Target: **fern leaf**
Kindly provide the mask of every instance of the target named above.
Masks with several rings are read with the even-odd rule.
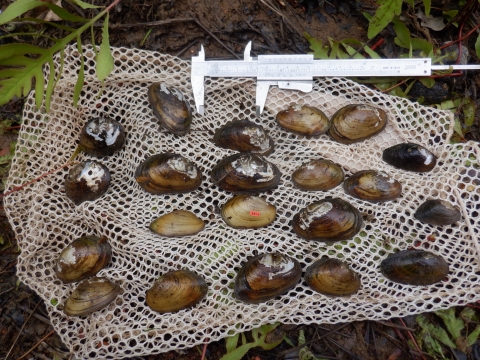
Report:
[[[6,59],[20,55],[31,54],[45,54],[45,49],[33,45],[25,44],[20,44],[16,43],[14,44],[0,45],[0,60]]]
[[[75,108],[77,106],[81,91],[83,86],[84,80],[84,57],[80,55],[80,60],[81,62],[78,76],[77,81],[75,85],[73,99]],[[79,35],[77,38],[77,47],[79,54],[82,54],[82,49],[81,38]]]
[[[50,108],[50,100],[56,84],[55,81],[55,66],[52,58],[48,63],[49,63],[49,78],[47,84],[47,88],[45,93],[46,101],[46,108]]]
[[[0,26],[18,17],[28,11],[40,6],[45,6],[44,2],[36,0],[17,0],[7,7],[4,12],[0,14]]]
[[[109,17],[107,12],[102,32],[102,41],[100,45],[100,50],[97,57],[96,69],[97,77],[102,82],[111,72],[114,68],[114,61],[110,49],[108,29],[108,23]]]

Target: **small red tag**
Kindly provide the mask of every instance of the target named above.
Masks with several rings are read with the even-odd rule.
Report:
[[[250,211],[250,213],[248,213],[252,216],[253,216],[257,217],[260,216],[260,212],[256,211]]]

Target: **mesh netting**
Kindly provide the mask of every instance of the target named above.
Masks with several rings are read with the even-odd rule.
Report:
[[[116,67],[105,83],[104,92],[98,97],[101,85],[95,78],[94,51],[85,48],[85,83],[77,109],[71,105],[80,62],[76,47],[66,50],[63,78],[58,82],[49,113],[35,108],[33,93],[26,100],[22,127],[8,183],[9,190],[66,163],[75,150],[81,128],[89,118],[105,115],[122,122],[127,132],[125,149],[101,160],[111,171],[112,183],[107,193],[99,199],[76,206],[66,198],[63,188],[67,168],[5,198],[5,205],[22,251],[18,261],[18,276],[45,300],[54,327],[63,340],[78,357],[118,358],[156,353],[189,347],[276,321],[295,324],[332,323],[369,319],[388,319],[463,304],[480,299],[478,244],[480,196],[477,143],[449,145],[454,121],[451,113],[420,106],[405,99],[391,97],[342,78],[316,79],[311,94],[271,89],[263,116],[255,117],[255,81],[247,79],[212,79],[205,82],[206,101],[205,116],[194,115],[192,131],[183,138],[161,131],[147,102],[147,88],[152,82],[163,81],[182,90],[194,110],[189,63],[167,55],[139,50],[118,48],[112,49]],[[274,139],[276,150],[269,158],[283,173],[279,187],[261,196],[277,207],[277,218],[268,227],[256,230],[234,230],[226,227],[217,210],[232,196],[210,183],[209,172],[218,161],[234,152],[215,147],[210,141],[216,128],[230,120],[245,118],[263,125]],[[233,279],[242,264],[251,256],[265,252],[281,252],[298,259],[304,268],[324,255],[345,260],[362,276],[362,289],[356,294],[342,299],[313,293],[303,281],[286,294],[264,304],[248,305],[233,299]],[[64,284],[55,277],[53,266],[59,252],[74,239],[86,235],[107,236],[113,249],[112,265],[98,273],[120,284],[124,292],[108,307],[85,318],[66,317],[60,309],[76,284]],[[283,131],[275,122],[275,114],[292,103],[309,104],[318,107],[330,116],[340,107],[354,103],[372,104],[385,110],[390,118],[389,124],[381,134],[361,143],[346,145],[333,142],[325,135],[317,139],[309,139]],[[302,192],[292,186],[289,175],[302,163],[315,158],[330,159],[342,166],[347,176],[359,170],[374,169],[385,171],[403,184],[404,191],[400,198],[389,203],[373,204],[347,197],[341,186],[327,192]],[[364,215],[365,225],[361,232],[351,240],[328,244],[303,240],[294,234],[289,223],[295,213],[313,201],[327,196],[338,197],[351,202]],[[148,156],[167,151],[182,154],[203,169],[204,176],[201,188],[189,194],[157,196],[146,193],[135,183],[134,170]],[[145,292],[161,273],[186,267],[204,276],[210,286],[207,297],[193,309],[159,315],[145,305]],[[395,251],[414,246],[427,249],[444,257],[452,269],[446,280],[430,286],[405,286],[386,280],[379,271],[379,262]],[[381,161],[381,152],[387,147],[406,141],[420,143],[438,155],[440,161],[431,173],[419,174],[398,170]],[[194,236],[166,239],[149,232],[148,225],[154,218],[176,209],[191,210],[206,222],[205,230]],[[462,209],[463,219],[453,226],[434,227],[420,223],[412,215],[426,198],[446,199]],[[77,160],[87,160],[88,156],[81,154]]]

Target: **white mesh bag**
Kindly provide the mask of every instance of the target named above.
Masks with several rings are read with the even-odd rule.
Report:
[[[186,348],[276,321],[295,324],[330,323],[399,317],[471,302],[480,299],[478,243],[480,195],[478,160],[479,147],[477,143],[449,144],[453,126],[453,114],[380,93],[341,78],[316,79],[311,94],[271,89],[263,116],[255,117],[255,82],[250,79],[213,79],[205,82],[206,104],[204,117],[194,112],[192,131],[184,137],[162,132],[147,102],[147,88],[152,82],[163,81],[181,89],[194,109],[189,62],[167,55],[135,49],[114,48],[115,69],[105,82],[105,91],[98,96],[102,85],[94,77],[95,62],[93,49],[85,48],[85,84],[77,109],[71,103],[80,62],[76,47],[69,47],[65,54],[64,73],[56,88],[49,113],[35,108],[33,93],[27,98],[23,115],[24,119],[6,190],[20,185],[67,162],[75,150],[81,128],[91,117],[108,116],[122,122],[127,132],[125,149],[100,160],[112,173],[112,183],[107,193],[97,200],[76,206],[65,196],[63,187],[67,168],[6,197],[5,206],[22,251],[18,261],[18,277],[44,298],[54,329],[79,358],[124,358]],[[276,151],[267,158],[282,171],[280,186],[262,196],[277,207],[277,219],[267,227],[255,230],[234,230],[226,226],[216,210],[232,196],[211,183],[208,173],[219,160],[234,151],[217,148],[210,141],[214,130],[228,121],[246,118],[263,125],[275,141]],[[265,252],[281,252],[299,260],[303,269],[323,255],[345,260],[362,276],[362,288],[354,295],[342,298],[329,297],[312,292],[303,280],[286,294],[262,304],[248,305],[233,299],[233,280],[241,265],[251,256]],[[107,236],[114,251],[111,265],[98,274],[119,283],[123,291],[110,306],[83,318],[65,316],[60,308],[77,284],[64,284],[55,277],[53,267],[59,252],[74,239],[86,235]],[[354,103],[371,104],[384,109],[389,117],[389,124],[382,133],[368,140],[350,145],[335,143],[325,135],[317,139],[309,139],[286,132],[275,123],[275,114],[293,103],[316,105],[330,117],[339,107]],[[342,166],[347,176],[359,170],[374,169],[386,172],[403,184],[403,195],[395,201],[377,204],[357,200],[345,194],[341,186],[327,192],[302,192],[292,186],[290,176],[296,167],[313,158],[330,159]],[[328,196],[342,198],[357,207],[364,216],[365,226],[353,239],[330,244],[304,240],[294,234],[289,223],[295,213],[313,201]],[[201,188],[188,194],[161,196],[145,193],[134,180],[135,168],[148,156],[167,151],[181,154],[204,169]],[[204,276],[209,286],[208,295],[195,308],[159,315],[145,305],[145,292],[162,273],[187,268]],[[443,256],[450,265],[450,272],[446,280],[430,286],[410,286],[394,283],[384,278],[379,271],[379,263],[393,252],[415,246]],[[432,173],[419,174],[398,170],[381,161],[382,149],[406,141],[423,144],[438,156],[439,160]],[[205,230],[194,236],[167,239],[148,231],[148,225],[154,218],[176,209],[191,210],[206,222]],[[416,208],[428,198],[446,199],[461,209],[463,219],[453,226],[437,227],[422,224],[413,217]],[[82,153],[76,160],[90,159]]]

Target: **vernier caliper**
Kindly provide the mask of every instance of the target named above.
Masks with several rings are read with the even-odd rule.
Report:
[[[331,60],[314,60],[313,54],[287,55],[260,55],[256,58],[250,56],[251,42],[245,48],[243,60],[218,60],[206,61],[204,49],[202,45],[198,56],[192,57],[191,72],[191,78],[194,97],[197,112],[203,116],[205,96],[204,83],[204,77],[252,77],[257,79],[256,92],[256,112],[259,116],[263,111],[270,86],[275,85],[282,89],[289,89],[309,92],[313,89],[313,77],[353,77],[366,76],[370,77],[403,76],[430,76],[433,70],[462,70],[475,69],[480,70],[480,65],[432,65],[430,58],[380,59],[353,59]]]

